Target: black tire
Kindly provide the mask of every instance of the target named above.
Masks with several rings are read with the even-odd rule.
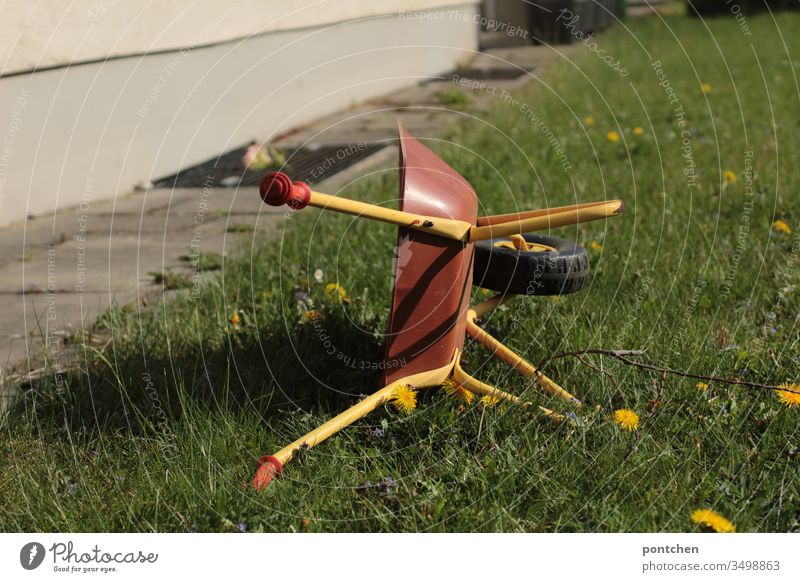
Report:
[[[475,242],[475,249],[473,273],[473,285],[499,292],[532,295],[561,295],[577,292],[582,288],[588,277],[590,268],[587,252],[583,247],[572,242],[558,238],[540,235],[525,234],[526,242],[552,247],[553,251],[523,251],[496,245],[502,242],[512,242],[508,237]]]

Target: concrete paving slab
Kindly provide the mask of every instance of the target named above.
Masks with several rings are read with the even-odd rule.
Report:
[[[539,68],[554,58],[563,58],[564,51],[569,49],[570,45],[547,46],[519,45],[486,50],[476,55],[467,68],[471,70],[483,71],[485,75],[491,75],[491,70],[506,69],[518,69],[521,75],[526,71],[531,71]]]
[[[177,266],[179,262],[176,257],[189,247],[173,237],[141,237],[134,235],[115,235],[107,238],[82,241],[72,240],[54,247],[41,256],[23,263],[10,265],[0,269],[0,292],[19,293],[27,291],[32,294],[50,289],[58,293],[116,292],[135,288],[146,279],[148,270],[163,269]]]

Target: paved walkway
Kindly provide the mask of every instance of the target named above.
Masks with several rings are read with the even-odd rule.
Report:
[[[192,263],[183,259],[192,248],[203,253],[229,253],[239,245],[252,243],[252,236],[268,236],[284,211],[261,204],[256,188],[167,190],[159,189],[119,196],[116,200],[98,201],[88,195],[83,205],[47,216],[40,216],[0,230],[0,380],[7,391],[42,368],[42,347],[46,345],[55,365],[63,367],[71,363],[70,346],[87,339],[85,332],[110,305],[125,305],[165,291],[152,274],[170,272],[193,277]],[[397,140],[397,122],[401,119],[412,134],[427,138],[439,135],[444,126],[461,117],[450,100],[456,95],[454,78],[443,77],[340,112],[279,138],[274,144],[280,147],[314,143],[354,144]],[[459,76],[476,79],[474,83],[461,89],[470,94],[471,112],[484,112],[500,93],[491,94],[491,87],[514,92],[533,78],[523,73],[559,56],[547,47],[520,46],[479,54]],[[396,165],[396,147],[387,148],[316,186],[320,190],[336,191],[343,183],[377,164]],[[509,70],[516,67],[520,77],[510,79]]]
[[[235,190],[155,190],[101,202],[87,201],[82,207],[60,211],[55,215],[40,217],[0,231],[0,245],[3,249],[0,271],[0,355],[7,370],[22,362],[24,368],[38,368],[33,357],[45,342],[56,353],[64,343],[64,339],[84,329],[112,304],[123,305],[163,289],[151,273],[170,270],[192,276],[191,262],[179,258],[189,254],[191,246],[204,253],[224,253],[253,233],[228,233],[228,227],[234,223],[268,229],[277,216],[262,204],[255,188]]]

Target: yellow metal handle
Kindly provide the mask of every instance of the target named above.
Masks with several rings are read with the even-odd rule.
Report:
[[[526,218],[509,220],[497,223],[492,220],[484,226],[475,226],[470,229],[469,240],[471,242],[529,232],[591,221],[615,216],[623,213],[624,205],[620,199],[613,201],[574,206],[563,209],[554,209],[542,211],[533,211],[534,213],[545,212]],[[500,215],[507,217],[514,215]],[[492,219],[499,217],[486,217]]]
[[[312,191],[309,205],[315,207],[334,211],[345,214],[368,218],[387,223],[431,233],[450,239],[461,241],[465,239],[472,225],[463,221],[426,216],[387,208],[318,192]]]
[[[259,187],[259,192],[264,203],[274,206],[287,205],[295,211],[300,210],[309,205],[318,208],[331,210],[345,214],[368,218],[408,228],[416,229],[454,240],[462,241],[466,239],[472,224],[461,221],[427,216],[390,209],[375,205],[318,192],[312,191],[307,184],[301,181],[293,182],[289,176],[282,172],[270,172],[263,177]]]

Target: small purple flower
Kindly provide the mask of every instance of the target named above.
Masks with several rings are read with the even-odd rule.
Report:
[[[243,533],[246,532],[246,526],[244,522],[242,521],[240,521],[238,525],[239,531]]]
[[[294,296],[297,301],[306,302],[308,301],[309,297],[308,293],[302,290],[299,286],[295,285],[294,288]]]
[[[388,476],[379,486],[383,493],[388,494],[394,493],[392,487],[396,488],[397,484],[392,478],[391,476]]]
[[[381,438],[384,436],[384,432],[382,428],[380,427],[376,427],[372,429],[371,434],[374,437]]]
[[[398,486],[396,482],[390,475],[383,480],[374,484],[368,480],[361,486],[357,487],[357,491],[360,493],[365,493],[372,489],[376,489],[382,493],[388,495],[394,493],[394,489]]]

